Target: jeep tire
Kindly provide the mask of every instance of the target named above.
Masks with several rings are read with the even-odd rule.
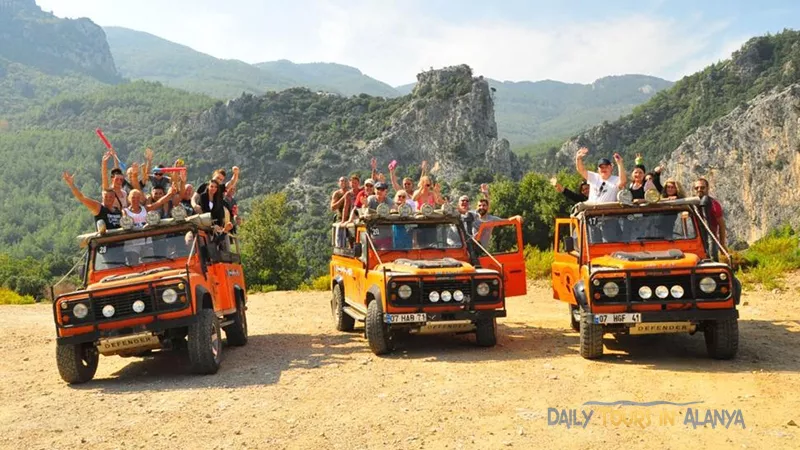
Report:
[[[237,311],[232,317],[233,323],[224,328],[226,335],[228,344],[234,346],[243,346],[247,344],[248,340],[248,333],[246,313],[246,306],[245,306],[242,294],[237,294],[237,299],[236,303]]]
[[[344,298],[341,285],[336,284],[332,290],[331,309],[336,331],[353,331],[355,324],[355,319],[344,312]]]
[[[381,302],[378,300],[374,300],[369,303],[365,325],[365,332],[371,351],[376,355],[383,355],[389,353],[394,349],[394,345],[392,337],[392,333],[388,326],[384,323],[384,319]]]
[[[475,334],[476,336],[476,345],[483,347],[491,347],[495,346],[497,342],[496,327],[496,318],[492,317],[493,318],[486,318],[478,319],[475,324],[476,328]]]
[[[57,365],[60,376],[66,382],[72,384],[79,384],[87,382],[93,379],[97,369],[99,360],[99,354],[95,346],[90,343],[76,344],[58,345],[56,348]]]
[[[576,332],[580,331],[581,310],[580,306],[569,304],[570,322],[571,329]]]
[[[706,346],[708,353],[711,358],[725,360],[734,358],[738,350],[739,337],[738,328],[738,320],[735,318],[724,319],[711,321],[706,321],[704,329],[704,334]]]
[[[603,336],[604,334],[603,325],[599,324],[594,324],[591,318],[591,314],[581,309],[581,317],[579,325],[580,341],[580,353],[583,358],[588,359],[596,359],[602,357],[603,353]]]
[[[203,309],[198,312],[196,322],[189,327],[188,342],[188,353],[192,372],[198,374],[213,374],[217,372],[220,365],[222,353],[222,342],[220,330],[219,321],[214,311],[210,309]]]

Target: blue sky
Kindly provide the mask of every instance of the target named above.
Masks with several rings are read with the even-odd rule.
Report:
[[[538,1],[370,0],[193,0],[36,0],[41,7],[61,17],[88,17],[102,26],[119,26],[145,31],[220,58],[237,59],[251,63],[281,59],[297,62],[335,62],[356,67],[366,74],[393,85],[410,83],[421,70],[465,62],[473,67],[476,74],[512,81],[551,79],[562,81],[588,83],[603,76],[630,73],[641,73],[676,80],[728,56],[750,37],[800,26],[800,0],[775,2],[654,0],[630,1]]]

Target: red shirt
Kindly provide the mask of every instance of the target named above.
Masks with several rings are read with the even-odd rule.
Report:
[[[723,217],[723,209],[720,203],[715,199],[710,197],[711,199],[710,213],[707,219],[708,219],[709,226],[712,232],[719,238],[719,222]]]
[[[358,209],[359,208],[363,207],[365,202],[368,197],[364,188],[361,188],[358,193],[355,200],[355,205]]]

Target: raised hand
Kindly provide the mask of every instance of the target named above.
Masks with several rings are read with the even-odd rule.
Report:
[[[589,152],[588,148],[584,147],[581,147],[576,154],[576,157],[580,159],[584,158]]]
[[[62,177],[64,180],[70,187],[74,185],[74,175],[70,175],[67,171],[63,171]]]
[[[376,158],[372,158],[371,161],[371,168],[374,172],[377,168],[377,160]]]
[[[556,183],[555,188],[557,192],[562,193],[563,193],[564,189],[563,185]]]
[[[154,154],[153,153],[152,149],[148,148],[147,148],[144,153],[146,161],[151,162],[152,162]]]
[[[421,167],[422,171],[426,171],[428,167],[428,162],[425,160],[423,160],[421,164]]]
[[[233,174],[238,175],[240,171],[239,167],[237,166],[233,166],[232,169]]]
[[[623,160],[622,156],[618,153],[614,153],[614,160],[618,162],[619,163],[623,162]]]
[[[103,155],[102,160],[105,163],[112,158],[113,158],[113,153],[112,155],[111,151],[108,151]]]
[[[438,184],[435,184],[433,189],[437,194],[441,192],[441,185],[437,183]]]
[[[484,183],[483,182],[480,186],[480,192],[487,196],[488,196],[489,192],[489,188],[488,184]]]

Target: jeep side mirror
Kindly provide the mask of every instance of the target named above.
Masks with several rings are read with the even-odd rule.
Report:
[[[572,236],[564,236],[562,240],[564,248],[564,251],[568,253],[574,251],[575,249],[575,244],[574,240]]]
[[[353,247],[354,255],[355,258],[361,258],[363,251],[362,243],[355,243]]]

